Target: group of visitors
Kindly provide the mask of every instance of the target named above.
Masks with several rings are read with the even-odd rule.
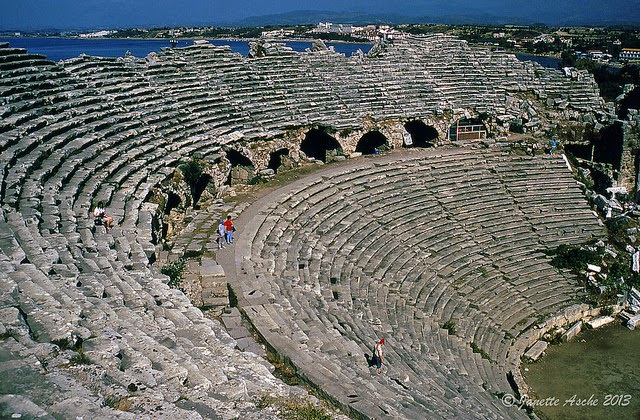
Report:
[[[226,220],[220,220],[217,229],[218,236],[216,240],[219,249],[225,248],[225,244],[229,245],[233,243],[233,234],[236,230],[231,215],[227,215]],[[96,226],[104,226],[109,233],[113,228],[113,217],[106,214],[105,206],[103,201],[99,201],[93,210],[94,222]]]
[[[217,228],[218,237],[216,241],[218,245],[218,249],[224,249],[225,242],[228,246],[233,243],[233,234],[236,230],[231,216],[229,214],[224,221],[221,219]]]
[[[231,215],[228,215],[225,220],[220,219],[217,228],[217,236],[216,241],[219,249],[224,249],[226,245],[231,245],[233,242],[233,235],[236,230]],[[385,339],[381,338],[376,343],[373,349],[371,357],[366,355],[369,367],[375,367],[377,373],[380,374],[382,370],[382,366],[384,359],[383,347],[385,343]],[[95,220],[95,224],[105,226],[108,233],[113,229],[113,218],[107,215],[103,201],[99,201],[94,209],[93,214]]]

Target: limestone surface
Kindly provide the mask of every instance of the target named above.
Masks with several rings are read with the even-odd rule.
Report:
[[[517,60],[513,55],[474,48],[457,39],[439,34],[378,45],[370,54],[347,57],[325,48],[298,54],[274,45],[249,58],[206,43],[141,57],[107,58],[83,56],[57,63],[2,42],[0,46],[0,331],[2,415],[102,418],[276,418],[279,413],[259,407],[265,393],[281,398],[307,394],[276,379],[262,356],[242,350],[220,323],[207,317],[153,265],[207,250],[208,238],[176,239],[171,250],[163,249],[161,236],[201,222],[180,167],[195,156],[206,165],[210,197],[233,189],[234,182],[256,174],[269,175],[269,161],[277,155],[283,168],[308,160],[300,145],[312,128],[332,133],[346,156],[357,151],[358,139],[369,132],[385,136],[391,148],[402,145],[405,122],[419,119],[437,132],[437,144],[447,143],[450,126],[462,118],[480,118],[490,135],[502,135],[514,119],[534,131],[556,120],[576,120],[582,113],[597,116],[602,104],[593,78],[579,71],[568,75]],[[250,277],[241,287],[242,312],[254,321],[271,344],[300,366],[315,366],[299,373],[322,388],[322,393],[353,412],[371,416],[487,415],[512,416],[490,394],[508,386],[504,368],[525,351],[516,339],[541,318],[570,304],[579,292],[572,280],[552,270],[538,248],[594,235],[598,230],[558,159],[516,160],[476,153],[463,146],[436,158],[369,164],[365,175],[350,169],[295,186],[289,197],[281,196],[244,233],[247,261],[236,272]],[[362,381],[361,355],[378,334],[390,336],[389,375]],[[220,273],[210,261],[192,268],[194,276],[205,277],[207,289],[195,292],[214,303],[225,297]],[[115,223],[113,231],[96,225],[91,211],[102,200]],[[163,223],[175,202],[186,209],[181,226]],[[450,335],[439,326],[447,319],[455,319],[459,335]],[[487,354],[472,352],[471,341]]]
[[[578,304],[584,293],[577,280],[555,270],[545,252],[565,243],[583,242],[604,233],[560,156],[518,157],[500,152],[498,148],[481,149],[443,148],[360,159],[322,170],[267,195],[245,210],[237,220],[243,230],[234,246],[235,264],[224,264],[241,309],[266,341],[295,364],[299,374],[350,412],[372,418],[526,417],[524,413],[502,405],[496,395],[513,392],[508,377],[517,375],[521,355],[537,359],[548,343],[538,340],[554,319],[569,323],[585,309]],[[364,357],[380,337],[386,339],[384,374],[372,376]]]

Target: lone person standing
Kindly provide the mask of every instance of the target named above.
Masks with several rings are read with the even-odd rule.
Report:
[[[372,359],[376,367],[376,371],[379,375],[381,372],[381,368],[382,364],[384,361],[384,355],[382,346],[385,344],[385,339],[381,338],[376,344],[374,348],[373,355]]]

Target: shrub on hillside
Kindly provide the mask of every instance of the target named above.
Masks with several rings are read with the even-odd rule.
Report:
[[[601,258],[598,252],[594,250],[591,250],[582,246],[560,245],[557,249],[556,254],[552,260],[552,263],[555,267],[563,269],[569,269],[573,271],[578,272],[587,268],[587,264],[601,264]]]

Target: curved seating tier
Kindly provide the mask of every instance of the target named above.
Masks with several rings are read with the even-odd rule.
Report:
[[[238,224],[243,228],[236,244],[236,290],[241,306],[261,335],[278,351],[288,357],[304,377],[342,404],[368,417],[422,418],[429,417],[515,417],[525,415],[502,406],[496,395],[511,391],[506,375],[517,366],[522,353],[512,352],[513,346],[534,326],[579,301],[582,293],[577,281],[553,269],[544,251],[568,241],[583,241],[603,233],[561,157],[514,157],[492,150],[453,149],[417,152],[366,159],[323,170],[268,195],[241,213]],[[388,372],[372,380],[362,356],[380,336],[387,340]],[[452,336],[442,326],[449,320],[456,325]]]
[[[155,273],[149,264],[155,250],[151,240],[150,204],[143,203],[153,187],[170,177],[179,160],[197,151],[205,157],[220,150],[220,143],[208,141],[207,129],[196,116],[182,115],[178,100],[167,99],[139,72],[122,61],[83,57],[65,62],[64,68],[36,56],[20,57],[20,50],[14,65],[2,67],[0,149],[3,162],[0,229],[0,284],[2,288],[0,353],[8,363],[3,366],[3,381],[13,381],[25,373],[29,378],[14,393],[39,415],[46,413],[61,417],[133,418],[134,414],[109,408],[110,401],[130,401],[133,410],[160,418],[208,417],[212,415],[248,418],[277,417],[257,406],[258,399],[265,394],[287,396],[303,393],[275,379],[263,358],[236,350],[236,343],[218,322],[207,318],[180,292],[166,286],[166,278]],[[104,199],[119,225],[108,235],[102,227],[95,227],[90,211],[93,202]],[[79,348],[91,363],[73,365]]]
[[[503,106],[509,91],[499,86],[515,72],[521,89],[546,94],[547,84],[559,92],[577,84],[556,74],[540,71],[511,57],[475,50],[460,42],[440,35],[391,43],[379,56],[347,58],[329,50],[298,54],[285,52],[260,58],[245,58],[225,47],[202,45],[162,51],[142,59],[131,57],[112,59],[84,56],[58,63],[0,43],[0,248],[2,354],[37,356],[66,381],[97,417],[111,417],[115,414],[94,396],[93,388],[104,394],[107,386],[95,378],[108,378],[120,396],[129,395],[127,389],[137,389],[136,406],[142,411],[160,406],[167,417],[183,417],[180,395],[203,404],[189,410],[205,415],[213,408],[225,417],[254,416],[255,404],[246,402],[265,392],[285,394],[293,391],[274,379],[259,359],[233,351],[234,344],[218,323],[206,318],[149,266],[154,257],[150,219],[155,205],[144,202],[153,188],[171,176],[179,162],[197,151],[204,157],[217,156],[224,145],[280,137],[289,129],[316,125],[358,127],[366,117],[407,119],[455,107],[483,109]],[[525,315],[542,308],[549,312],[565,303],[565,282],[540,293],[516,265],[529,256],[524,243],[499,261],[492,256],[503,253],[516,229],[504,235],[495,226],[496,212],[486,215],[474,212],[472,198],[466,208],[450,202],[448,180],[433,177],[441,167],[428,172],[443,193],[436,201],[420,195],[407,180],[424,172],[416,162],[408,161],[417,174],[398,175],[382,165],[369,184],[357,181],[355,190],[336,183],[331,195],[318,183],[312,204],[293,194],[289,200],[301,200],[282,216],[294,223],[258,233],[269,240],[255,248],[256,256],[269,254],[283,238],[299,246],[265,266],[255,266],[259,277],[280,273],[291,280],[290,264],[307,260],[287,311],[305,311],[309,326],[293,332],[313,337],[328,326],[335,333],[372,338],[375,325],[412,324],[396,334],[405,334],[408,343],[393,350],[411,367],[408,383],[424,383],[440,391],[442,404],[451,396],[452,385],[422,377],[422,372],[444,375],[416,355],[416,344],[432,357],[466,361],[449,367],[468,377],[487,377],[485,387],[499,389],[505,379],[459,339],[438,330],[440,319],[460,317],[459,326],[496,360],[503,360],[506,347],[493,333],[499,330],[517,332]],[[527,223],[545,226],[533,235],[542,244],[553,245],[557,231],[579,238],[592,232],[585,227],[578,231],[566,220],[580,220],[581,213],[574,209],[558,219],[548,219],[550,208],[538,203],[518,177],[498,160],[492,170],[503,174],[498,191],[510,191],[509,199]],[[450,239],[445,232],[424,228],[426,222],[456,218],[466,217],[485,231],[482,241],[496,241],[484,254],[468,255],[465,250],[474,236],[464,224],[446,252],[436,245]],[[375,230],[352,214],[348,205],[363,206],[358,194],[373,188],[385,192],[387,175],[414,196],[409,201],[400,194],[391,208],[382,195],[365,204],[380,216]],[[503,280],[523,288],[524,309],[514,304],[499,314],[486,309],[504,304],[507,293],[485,293],[474,286],[479,280],[499,284]],[[426,394],[413,394],[398,384],[402,396],[414,398],[406,413],[433,411],[444,414],[460,412],[456,400],[435,407]],[[53,347],[53,343],[80,343],[93,363],[79,375],[64,370],[73,351]],[[110,234],[95,226],[89,210],[97,200],[104,200],[119,226]],[[538,269],[543,257],[520,263],[536,276],[536,284],[546,286],[557,281],[557,273]],[[588,101],[598,105],[597,93],[586,80],[576,100],[576,108]],[[409,245],[418,231],[420,242],[411,253],[389,241],[388,228]],[[307,307],[317,300],[331,302],[331,310],[320,318]],[[65,404],[51,407],[45,399],[35,401],[48,412],[65,413],[72,404],[67,395]],[[358,309],[353,322],[343,320],[342,301]],[[374,290],[390,309],[382,312],[368,301]],[[464,293],[483,302],[482,307],[459,304]],[[441,47],[460,52],[453,62],[440,57]],[[470,320],[484,310],[490,322],[481,326]],[[287,293],[288,284],[273,283],[271,293]],[[439,281],[453,273],[460,284],[449,285]],[[346,215],[341,225],[330,223],[338,211]],[[416,203],[435,210],[427,220]],[[524,164],[519,170],[535,178],[535,169]],[[494,208],[504,204],[504,199],[485,198]],[[305,218],[306,205],[315,209],[316,218]],[[340,175],[345,183],[358,173],[348,171]],[[461,411],[471,412],[470,400],[463,399]],[[355,407],[367,403],[360,398],[350,397]],[[357,315],[375,323],[359,326]],[[387,284],[390,273],[404,275]],[[400,291],[412,293],[410,300],[402,299]],[[461,70],[458,76],[449,71],[452,65]],[[455,182],[466,183],[463,171]],[[358,232],[340,227],[362,226]],[[447,211],[434,212],[449,203]],[[330,359],[324,368],[334,369]]]

